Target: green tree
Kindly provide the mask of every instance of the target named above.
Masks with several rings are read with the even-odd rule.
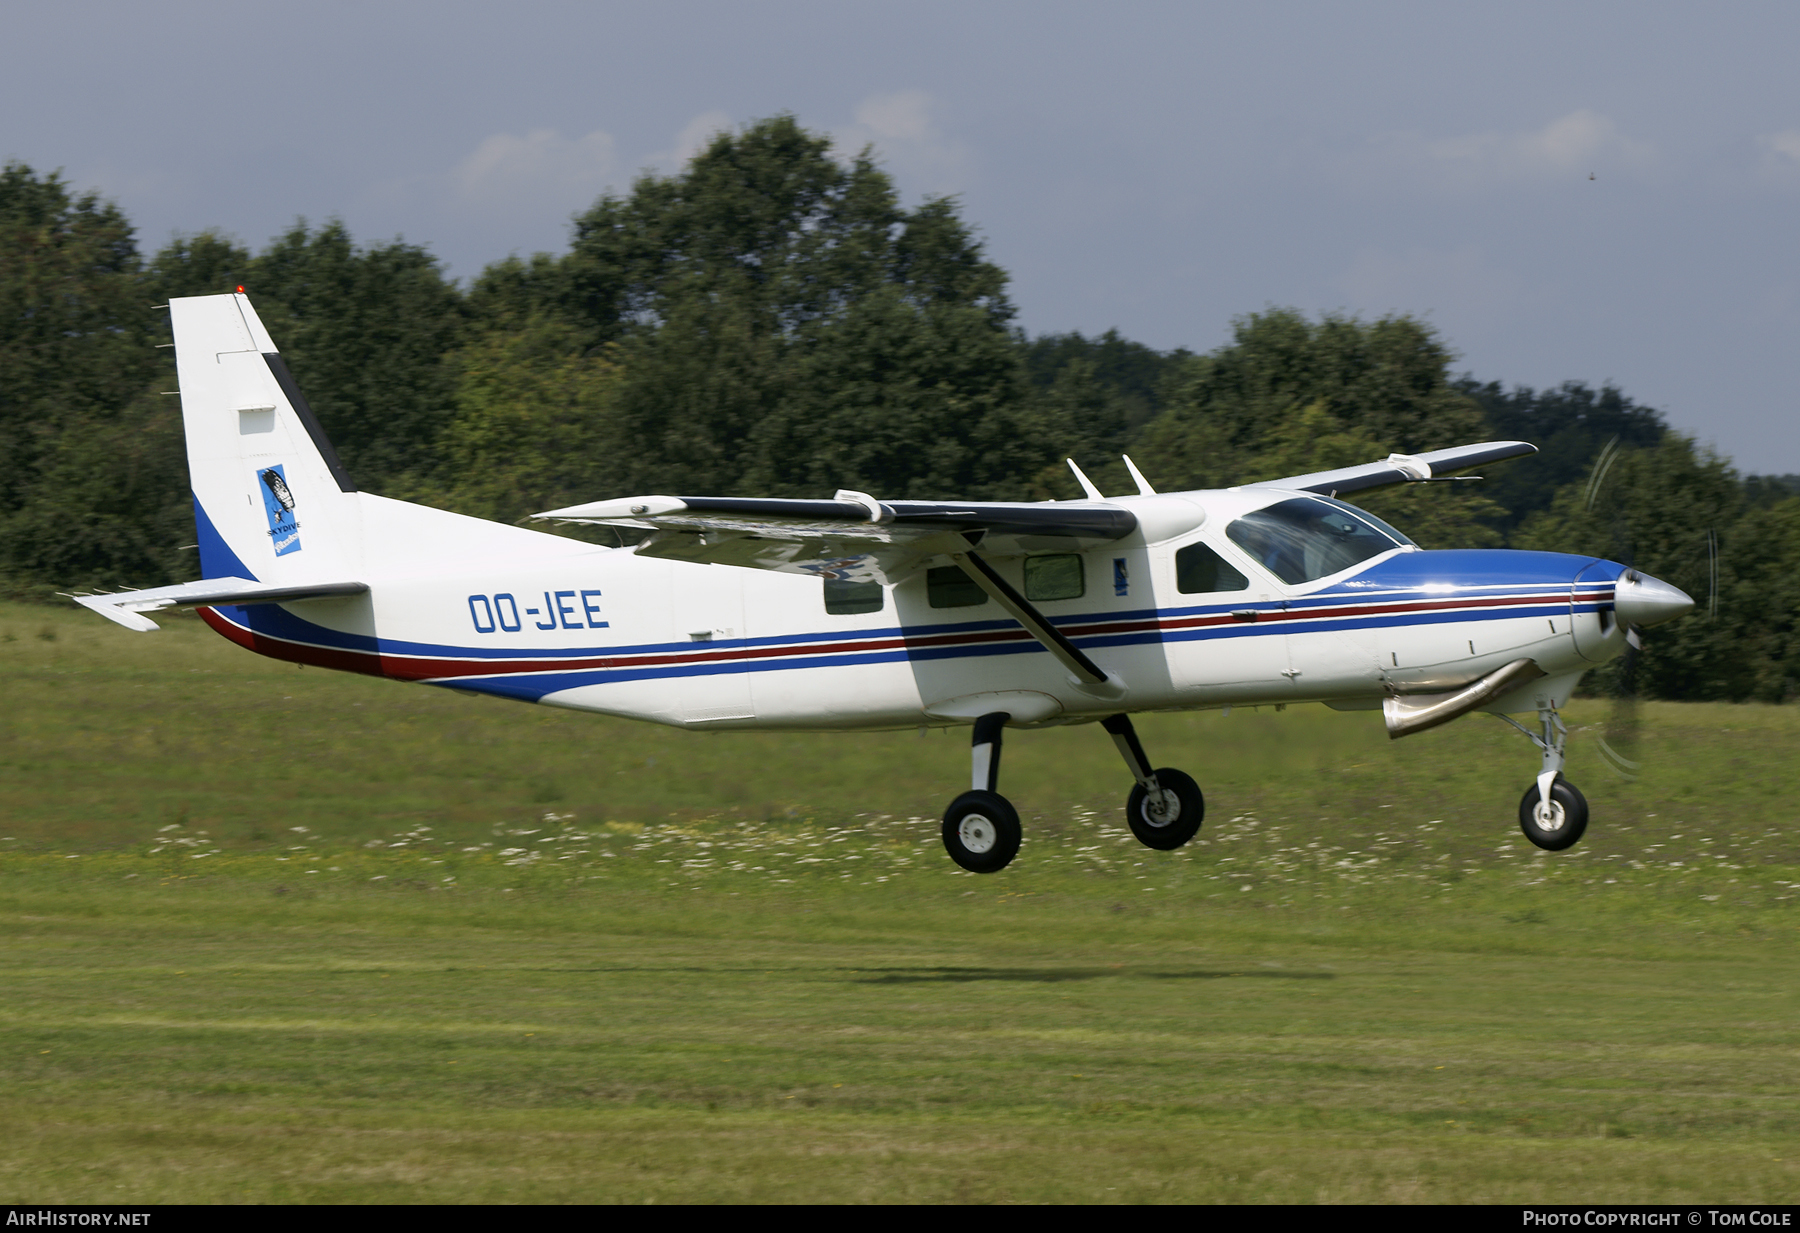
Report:
[[[91,193],[75,197],[55,173],[40,178],[28,166],[13,161],[0,170],[0,509],[18,502],[18,485],[28,482],[46,430],[53,433],[67,415],[116,411],[148,384],[156,369],[149,341],[156,320],[139,281],[140,262],[129,223],[116,206]]]
[[[252,259],[242,280],[259,314],[356,483],[379,491],[414,484],[437,467],[439,434],[451,417],[455,376],[448,358],[465,337],[466,315],[461,294],[427,249],[399,241],[360,248],[339,221],[314,231],[302,219]],[[231,264],[232,253],[189,245],[190,264],[225,271]]]
[[[1014,343],[979,304],[912,299],[902,286],[878,286],[826,322],[807,330],[787,358],[794,384],[749,434],[742,483],[747,490],[823,494],[842,486],[904,500],[955,497],[1022,498],[1030,494],[1025,480],[1056,455],[1056,440],[1025,396]]]
[[[1777,545],[1757,542],[1758,523],[1745,519],[1744,486],[1726,461],[1672,431],[1654,448],[1627,451],[1607,466],[1601,476],[1564,486],[1548,511],[1529,518],[1514,537],[1514,546],[1589,555],[1625,563],[1681,588],[1696,600],[1697,611],[1678,621],[1646,632],[1638,675],[1638,687],[1651,697],[1694,700],[1751,698],[1779,673],[1761,661],[1782,655],[1771,639],[1770,584],[1792,593],[1781,572],[1796,565]],[[1772,514],[1761,521],[1778,528],[1784,515]]]
[[[1495,468],[1482,493],[1498,502],[1507,511],[1494,525],[1508,536],[1532,513],[1548,510],[1560,489],[1585,478],[1596,458],[1610,445],[1627,449],[1655,447],[1668,429],[1659,412],[1637,403],[1609,384],[1596,391],[1582,382],[1566,382],[1556,388],[1539,391],[1523,385],[1505,391],[1499,382],[1481,384],[1466,376],[1454,385],[1480,405],[1491,439],[1522,439],[1538,446],[1539,454]]]
[[[1084,448],[1096,454],[1090,461],[1099,465],[1099,456],[1126,449],[1130,437],[1163,410],[1162,388],[1169,375],[1193,356],[1184,349],[1165,354],[1125,338],[1111,328],[1092,340],[1078,333],[1047,334],[1020,340],[1028,377],[1040,394],[1072,405]]]
[[[1119,456],[1131,448],[1132,439],[1164,409],[1163,394],[1168,378],[1193,357],[1186,349],[1163,354],[1109,330],[1092,340],[1078,333],[1050,334],[1019,341],[1027,373],[1046,423],[1067,425],[1066,449],[1104,492],[1131,492],[1134,487]],[[1037,496],[1072,497],[1080,495],[1067,469],[1058,460],[1037,477]]]
[[[400,242],[359,247],[339,221],[313,231],[302,219],[257,255],[214,231],[176,239],[152,257],[146,279],[159,299],[228,293],[242,285],[351,474],[360,485],[386,491],[421,485],[438,464],[439,434],[451,417],[456,377],[448,358],[466,335],[466,315],[461,294],[425,248]]]
[[[250,277],[253,259],[250,251],[218,231],[208,230],[189,236],[178,236],[153,255],[146,268],[147,286],[161,303],[176,298],[232,293]]]
[[[1134,439],[1132,455],[1154,484],[1163,489],[1217,487],[1378,460],[1391,452],[1414,453],[1482,440],[1486,431],[1478,406],[1449,382],[1450,352],[1428,326],[1410,317],[1386,317],[1373,322],[1328,314],[1315,323],[1292,309],[1277,309],[1236,319],[1232,344],[1184,361],[1163,386],[1167,409]],[[1476,485],[1424,485],[1357,498],[1429,547],[1480,546],[1499,542],[1486,522],[1502,513],[1491,501],[1466,489]]]
[[[586,346],[615,343],[623,373],[609,463],[624,490],[819,495],[845,485],[892,496],[1015,496],[1055,452],[1028,400],[1012,338],[1004,272],[989,262],[950,199],[902,209],[892,183],[866,153],[841,162],[824,138],[782,115],[716,137],[678,175],[642,177],[627,197],[605,196],[577,220],[573,250],[561,259],[510,260],[489,268],[471,291],[471,308],[488,320],[518,319],[534,312],[556,314]]]
[[[0,171],[0,572],[15,579],[66,584],[131,581],[161,582],[180,566],[172,548],[188,538],[179,532],[181,459],[167,450],[175,408],[155,399],[153,388],[174,388],[167,353],[154,350],[159,331],[130,225],[118,207],[91,193],[76,196],[56,174],[41,176],[16,161]]]
[[[39,591],[84,587],[156,586],[193,577],[198,559],[191,550],[194,529],[178,400],[145,390],[118,410],[63,416],[54,435],[48,433],[36,460],[37,469],[18,507],[0,521],[0,558],[15,581],[36,584]]]
[[[1769,703],[1789,702],[1800,689],[1800,496],[1752,506],[1731,530],[1729,575],[1723,580],[1716,605],[1717,619],[1738,634],[1738,654],[1748,663],[1748,696]]]
[[[478,517],[514,522],[534,512],[596,498],[616,486],[613,462],[600,446],[616,437],[612,420],[622,373],[607,347],[588,355],[569,326],[540,316],[511,331],[487,330],[450,356],[455,377],[455,413],[441,434],[441,481],[412,494],[417,499]]]
[[[371,487],[419,486],[438,461],[438,432],[451,416],[454,379],[445,357],[462,335],[461,297],[424,250],[398,242],[359,249],[336,222],[316,232],[299,223],[258,255],[212,231],[175,239],[146,264],[139,259],[122,212],[92,195],[74,198],[55,176],[41,178],[15,163],[0,174],[0,507],[0,573],[57,585],[152,585],[190,575],[194,562],[179,546],[193,540],[178,400],[161,396],[177,384],[160,304],[172,297],[224,293],[243,283],[357,479]]]

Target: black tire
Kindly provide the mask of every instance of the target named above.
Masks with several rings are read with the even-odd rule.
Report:
[[[1172,809],[1160,817],[1154,816],[1149,807],[1149,795],[1141,784],[1134,787],[1127,802],[1127,822],[1134,836],[1145,846],[1157,850],[1172,850],[1186,844],[1200,831],[1204,816],[1204,800],[1200,789],[1194,780],[1182,771],[1166,768],[1155,770],[1154,775]]]
[[[1550,816],[1539,816],[1541,802],[1539,788],[1534,783],[1521,798],[1519,814],[1521,828],[1526,837],[1539,848],[1551,851],[1565,850],[1579,841],[1585,830],[1589,815],[1588,805],[1581,793],[1571,784],[1559,777],[1554,781],[1550,794]]]
[[[950,857],[961,867],[974,873],[993,873],[1005,867],[1016,857],[1022,838],[1022,829],[1016,809],[1003,797],[990,791],[976,790],[966,792],[954,800],[945,814],[942,830],[943,843]]]

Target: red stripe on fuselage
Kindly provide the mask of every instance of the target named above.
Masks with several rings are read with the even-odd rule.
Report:
[[[1001,642],[1031,641],[1030,635],[1021,629],[908,638],[902,637],[791,646],[746,647],[710,652],[647,654],[595,657],[466,660],[397,655],[322,647],[273,638],[234,624],[207,607],[197,610],[210,626],[237,644],[274,658],[405,680],[435,680],[459,677],[720,663],[769,658],[839,654]]]
[[[231,622],[210,607],[199,607],[195,611],[214,630],[235,643],[264,656],[282,660],[378,676],[397,676],[401,674],[388,671],[383,657],[374,653],[327,648],[295,643],[261,634]]]
[[[474,677],[732,662],[1032,641],[1023,628],[789,645],[759,646],[693,652],[582,657],[472,660],[398,655],[315,646],[272,637],[230,622],[211,608],[196,609],[208,625],[235,643],[271,658],[402,680],[422,681]],[[1468,598],[1285,609],[1257,608],[1256,624],[1514,606],[1561,606],[1571,602],[1567,593],[1543,595]],[[1068,637],[1081,637],[1223,626],[1242,623],[1227,612],[1196,617],[1084,623],[1057,627]],[[1581,598],[1604,602],[1610,594]]]
[[[1568,593],[1521,597],[1491,597],[1353,605],[1349,606],[1256,610],[1255,623],[1303,620],[1336,619],[1355,617],[1513,606],[1565,606],[1572,602]],[[1233,623],[1238,619],[1227,613],[1160,622],[1162,628],[1193,628]]]

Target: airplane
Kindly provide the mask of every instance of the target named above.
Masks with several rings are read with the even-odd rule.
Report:
[[[1519,728],[1540,751],[1540,771],[1520,801],[1520,827],[1534,845],[1554,852],[1578,842],[1589,818],[1583,795],[1562,776],[1568,732],[1559,714],[1583,674],[1635,645],[1640,630],[1683,615],[1694,602],[1678,588],[1618,563],[1587,556],[1512,550],[1428,550],[1342,497],[1535,453],[1528,442],[1485,442],[1219,490],[1158,493],[1127,458],[1136,494],[1106,498],[1070,460],[1085,499],[1038,502],[898,501],[842,489],[828,499],[645,495],[595,501],[533,515],[537,520],[624,528],[644,536],[631,547],[610,547],[359,492],[242,290],[173,300],[171,309],[202,580],[146,590],[70,597],[132,631],[156,630],[144,612],[189,607],[227,640],[277,659],[693,729],[856,730],[969,726],[972,783],[944,813],[942,843],[957,866],[981,874],[1006,868],[1020,849],[1020,815],[998,789],[1003,730],[1098,722],[1115,744],[1134,783],[1125,808],[1131,833],[1149,849],[1174,850],[1195,837],[1204,819],[1204,794],[1189,774],[1153,764],[1130,719],[1137,712],[1317,702],[1336,709],[1377,711],[1397,739],[1481,710]]]

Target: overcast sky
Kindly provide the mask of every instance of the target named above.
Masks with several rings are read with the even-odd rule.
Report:
[[[1211,349],[1228,340],[1232,317],[1271,305],[1428,318],[1480,379],[1540,385],[1613,382],[1753,472],[1800,472],[1800,6],[1788,4],[1107,3],[751,3],[329,3],[0,3],[0,153],[118,200],[151,250],[175,233],[218,227],[257,247],[297,218],[341,217],[358,239],[422,242],[463,278],[507,253],[563,248],[571,215],[649,165],[672,171],[711,132],[785,110],[851,148],[871,142],[909,200],[952,192],[1006,270],[1026,330],[1121,333],[1159,348]]]

